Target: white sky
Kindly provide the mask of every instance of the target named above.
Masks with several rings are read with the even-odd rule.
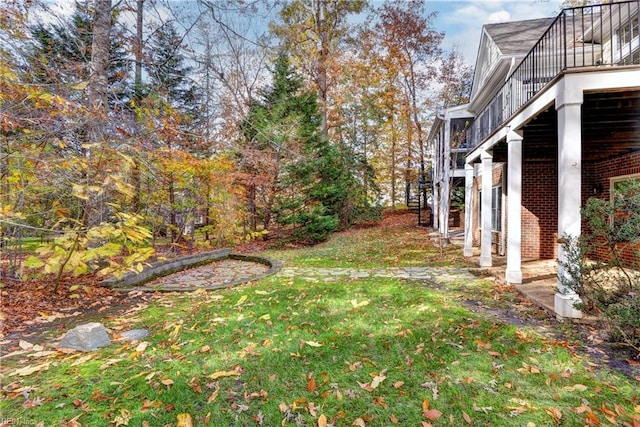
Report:
[[[436,29],[445,32],[445,37],[442,48],[449,50],[455,47],[463,56],[468,63],[474,66],[482,27],[485,24],[557,16],[561,9],[562,0],[510,0],[506,1],[494,0],[477,0],[473,1],[459,0],[427,0],[427,8],[429,12],[437,11],[438,15],[434,22]]]
[[[437,30],[446,32],[442,48],[449,50],[455,47],[463,56],[469,64],[474,65],[477,52],[482,25],[489,23],[512,21],[555,16],[559,13],[562,0],[426,0],[427,12],[439,12],[434,24]],[[54,12],[65,14],[72,11],[73,0],[44,0],[52,6]],[[179,3],[188,8],[188,4],[195,0],[167,0]],[[369,0],[372,5],[377,6],[381,4],[383,0]],[[226,0],[216,0],[222,2]]]

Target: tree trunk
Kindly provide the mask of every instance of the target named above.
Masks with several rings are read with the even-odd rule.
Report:
[[[95,0],[91,62],[91,70],[87,90],[87,94],[89,105],[89,114],[87,126],[88,135],[88,141],[93,147],[103,144],[106,134],[106,128],[108,116],[108,76],[110,49],[111,11],[111,0]],[[106,214],[103,191],[96,193],[91,191],[85,205],[85,226],[90,227],[99,224],[103,221]],[[88,185],[100,184],[104,181],[100,176],[100,171],[96,170],[96,175],[93,182],[87,182]],[[84,156],[91,157],[88,149]]]

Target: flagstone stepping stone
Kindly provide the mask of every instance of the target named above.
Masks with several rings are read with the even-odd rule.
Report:
[[[135,329],[126,331],[120,333],[120,338],[127,341],[135,341],[140,340],[144,338],[149,335],[149,331],[145,329]]]
[[[94,351],[98,348],[110,345],[111,341],[104,326],[101,323],[93,322],[78,326],[68,331],[63,337],[57,347],[84,351]]]

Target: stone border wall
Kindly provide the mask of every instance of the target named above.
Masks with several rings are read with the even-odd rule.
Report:
[[[127,273],[120,279],[113,277],[102,281],[102,285],[111,288],[116,291],[163,291],[161,288],[147,288],[139,286],[156,278],[165,276],[188,269],[225,259],[232,259],[263,264],[269,267],[267,271],[263,273],[247,279],[231,281],[218,286],[217,288],[229,287],[255,280],[258,280],[278,272],[282,268],[281,262],[261,257],[241,254],[232,254],[232,249],[222,249],[213,251],[200,253],[168,260],[155,262],[139,273],[131,272]],[[184,291],[191,291],[196,289],[185,288]],[[176,289],[166,290],[169,291],[176,291]]]

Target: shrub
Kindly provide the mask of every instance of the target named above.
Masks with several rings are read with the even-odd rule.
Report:
[[[567,258],[561,265],[565,273],[560,279],[563,284],[580,295],[582,302],[576,303],[576,307],[586,313],[599,316],[602,320],[611,341],[629,346],[640,353],[640,184],[637,180],[631,180],[612,189],[612,200],[590,198],[583,209],[582,214],[585,224],[585,230],[579,238],[565,236],[562,244]],[[600,258],[605,254],[606,262],[592,260],[597,253]]]

